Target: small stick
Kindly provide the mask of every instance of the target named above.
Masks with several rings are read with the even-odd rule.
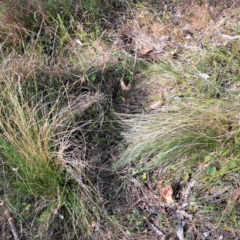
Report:
[[[13,223],[14,220],[13,219],[10,215],[10,214],[7,209],[6,211],[5,209],[4,214],[5,216],[8,221],[10,228],[14,237],[14,240],[19,240],[19,237],[16,229]]]
[[[20,219],[20,240],[26,240],[23,230],[22,222]]]
[[[6,231],[5,226],[6,228],[5,224],[6,226],[6,221],[4,217],[3,221],[2,230],[2,234],[1,234],[2,236],[2,240],[6,240],[6,234],[5,229]]]

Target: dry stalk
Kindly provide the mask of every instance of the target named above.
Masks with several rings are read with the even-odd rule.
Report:
[[[16,228],[13,223],[14,220],[11,216],[8,210],[5,210],[4,213],[4,215],[8,222],[11,230],[14,237],[14,240],[18,240],[20,239]]]

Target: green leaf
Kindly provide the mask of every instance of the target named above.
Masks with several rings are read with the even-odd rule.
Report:
[[[147,177],[146,172],[143,172],[142,177],[142,181],[143,183],[147,183]]]
[[[212,157],[208,155],[208,156],[205,157],[204,160],[206,162],[210,161],[212,158]]]
[[[216,167],[210,167],[206,169],[206,172],[210,174],[213,174],[217,172],[217,171]]]
[[[93,82],[96,80],[96,74],[92,74],[90,77],[90,81]]]

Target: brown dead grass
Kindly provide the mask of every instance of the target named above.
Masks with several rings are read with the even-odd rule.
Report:
[[[151,68],[148,72],[135,76],[137,82],[136,87],[131,91],[133,101],[141,106],[144,102],[150,105],[160,99],[160,89],[164,87],[164,93],[166,98],[191,91],[189,87],[185,82],[187,77],[191,78],[191,74],[197,74],[195,67],[199,62],[203,60],[208,52],[208,48],[221,46],[225,46],[232,41],[222,36],[222,34],[230,35],[238,35],[240,31],[238,14],[240,13],[240,8],[234,8],[233,4],[229,7],[223,4],[215,5],[200,4],[195,1],[190,1],[190,4],[184,3],[172,6],[161,12],[161,18],[157,16],[158,13],[145,8],[140,8],[134,9],[132,18],[123,22],[119,27],[117,38],[118,38],[119,48],[126,50],[134,58],[137,54],[149,61],[154,61],[158,64],[165,60],[169,61],[169,65],[175,65],[172,73],[164,73],[159,74],[160,69]],[[140,54],[147,49],[152,49],[150,52],[142,56]],[[186,69],[183,70],[188,64],[190,73],[186,73]],[[207,45],[206,50],[203,46]],[[186,34],[189,32],[190,36]]]
[[[210,44],[219,44],[224,42],[221,36],[221,33],[225,33],[234,34],[233,26],[238,29],[238,21],[239,8],[234,8],[234,4],[227,8],[225,4],[220,4],[215,7],[206,3],[204,4],[200,4],[194,0],[189,3],[176,4],[161,12],[155,12],[146,8],[136,8],[131,11],[132,17],[133,18],[124,20],[118,27],[117,41],[120,48],[124,49],[134,57],[138,52],[144,51],[144,49],[151,47],[153,50],[146,57],[154,61],[158,61],[165,57],[169,58],[169,53],[173,55],[173,52],[182,48],[186,48],[188,53],[190,45],[194,52],[194,50],[199,47],[199,43],[206,41]],[[236,35],[240,30],[235,30]]]
[[[83,46],[81,46],[77,45],[74,41],[69,45],[66,47],[67,51],[71,54],[73,64],[79,64],[79,63],[83,64],[82,69],[85,69],[86,71],[92,67],[100,69],[104,69],[106,67],[106,63],[112,62],[116,62],[117,60],[115,56],[117,49],[114,47],[110,47],[100,39],[95,40],[97,41],[83,43]]]

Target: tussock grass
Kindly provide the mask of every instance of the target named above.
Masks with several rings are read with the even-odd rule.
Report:
[[[228,195],[220,195],[228,201],[235,187],[229,183],[234,179],[239,177],[240,168],[239,153],[239,139],[240,135],[239,114],[239,106],[233,102],[226,103],[220,100],[189,100],[188,102],[182,103],[171,111],[141,116],[134,117],[126,121],[129,127],[127,131],[123,134],[125,140],[126,150],[115,164],[116,171],[122,171],[122,177],[126,179],[143,175],[147,173],[160,172],[160,178],[173,183],[177,181],[184,185],[189,181],[197,180],[196,192],[191,194],[198,202],[198,207],[206,209],[212,205],[211,201],[207,201],[207,192],[211,189],[228,188]],[[222,217],[225,210],[214,208],[209,212],[215,212],[214,217],[210,217],[211,224],[217,224],[226,229],[229,227],[233,228],[234,222],[225,222]],[[206,199],[205,204],[199,199]]]
[[[136,118],[126,121],[131,127],[128,132],[124,134],[126,139],[126,143],[129,147],[126,153],[118,163],[123,166],[133,163],[134,164],[138,163],[142,164],[143,169],[139,167],[139,171],[159,167],[158,165],[168,165],[175,166],[177,160],[184,159],[189,156],[193,159],[201,152],[200,159],[204,160],[204,157],[211,153],[218,154],[217,149],[222,147],[228,149],[228,144],[237,143],[237,139],[239,134],[238,115],[238,110],[233,111],[236,106],[232,104],[227,104],[221,101],[210,101],[189,102],[184,104],[180,104],[178,110],[161,113],[153,114],[145,116],[138,116],[141,120],[135,120]],[[230,150],[224,154],[231,152]]]
[[[2,91],[0,107],[0,122],[1,160],[5,175],[5,201],[10,203],[11,209],[14,213],[19,215],[29,225],[31,220],[31,233],[43,238],[59,232],[67,236],[88,238],[93,230],[92,224],[99,224],[102,217],[108,218],[105,214],[102,206],[100,190],[97,183],[98,179],[95,167],[101,162],[101,150],[96,156],[97,141],[90,143],[99,136],[103,138],[102,131],[105,114],[104,105],[104,99],[101,94],[87,93],[70,98],[67,87],[62,92],[54,93],[52,89],[49,94],[44,96],[40,93],[29,98],[28,94],[23,93],[21,86],[11,80],[2,79],[1,83]],[[26,216],[26,206],[31,209]]]
[[[104,89],[93,85],[93,81],[101,81],[101,76],[95,76],[91,79],[92,72],[101,70],[109,60],[108,56],[99,64],[100,56],[93,51],[90,55],[91,45],[94,49],[102,47],[99,52],[106,52],[104,43],[95,40],[100,36],[92,22],[97,20],[94,15],[95,10],[91,4],[100,2],[86,2],[79,6],[76,2],[68,1],[49,1],[31,2],[23,4],[19,1],[4,1],[1,7],[0,22],[1,44],[0,99],[0,154],[2,173],[4,177],[1,181],[3,194],[1,197],[9,210],[23,221],[24,231],[29,238],[44,239],[48,238],[55,239],[90,239],[97,229],[105,230],[117,226],[105,209],[103,198],[103,185],[99,172],[105,170],[109,148],[113,145],[118,133],[118,121],[112,111],[109,96],[105,96],[96,89]],[[86,49],[82,49],[75,42],[76,37],[87,45]],[[86,12],[84,16],[84,28],[79,21],[79,14]],[[105,178],[109,171],[105,171],[105,175],[101,173],[101,178]],[[92,59],[90,64],[88,58]]]

